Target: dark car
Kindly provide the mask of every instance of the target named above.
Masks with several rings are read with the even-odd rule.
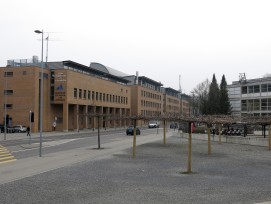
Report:
[[[4,131],[4,125],[0,124],[0,133],[3,133]]]
[[[126,134],[129,135],[133,135],[134,131],[134,127],[133,126],[129,126],[126,130]],[[139,135],[140,135],[140,131],[139,128],[136,128],[136,134]]]

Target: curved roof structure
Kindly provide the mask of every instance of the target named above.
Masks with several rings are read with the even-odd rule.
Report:
[[[128,76],[128,74],[126,74],[117,70],[103,65],[99,63],[92,62],[90,65],[91,68],[107,73],[115,76],[122,77]]]

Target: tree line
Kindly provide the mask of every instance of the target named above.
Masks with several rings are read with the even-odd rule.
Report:
[[[231,114],[231,106],[229,100],[227,87],[227,83],[225,77],[225,75],[223,75],[221,80],[220,87],[218,84],[214,73],[213,76],[211,83],[210,83],[208,79],[207,79],[196,86],[191,92],[191,105],[192,115],[201,115],[199,114],[208,115],[218,115],[220,114],[227,115]]]

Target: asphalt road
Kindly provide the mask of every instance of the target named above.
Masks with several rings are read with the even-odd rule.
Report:
[[[83,148],[96,156],[84,160],[42,173],[5,183],[0,184],[0,204],[12,203],[16,204],[33,203],[100,203],[117,203],[121,204],[132,203],[149,203],[154,204],[177,203],[257,203],[271,201],[271,151],[264,147],[229,144],[212,142],[212,155],[207,155],[207,142],[202,140],[193,140],[192,149],[192,174],[185,174],[187,166],[187,140],[179,135],[167,138],[167,144],[163,145],[160,139],[148,142],[137,147],[137,156],[134,160],[131,156],[131,146],[114,152],[114,148],[120,148],[121,140],[116,138],[110,142],[104,144],[104,149],[98,151],[91,148]],[[112,150],[110,153],[102,154],[100,153]]]

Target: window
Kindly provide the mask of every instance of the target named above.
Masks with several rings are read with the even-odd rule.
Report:
[[[248,89],[248,93],[253,93],[253,86],[249,86]]]
[[[261,92],[267,92],[267,84],[262,84],[261,87]]]
[[[13,90],[4,90],[4,95],[13,95]]]
[[[241,105],[241,107],[242,111],[247,111],[247,101],[246,100],[242,100]]]
[[[84,96],[83,94],[85,100],[86,98],[86,90],[84,90]]]
[[[261,110],[267,110],[267,99],[261,99]]]
[[[77,98],[77,88],[74,88],[74,98]]]
[[[268,92],[271,92],[271,84],[268,84]]]
[[[96,92],[92,91],[92,100],[96,99],[95,98],[95,93]]]
[[[267,103],[268,109],[269,110],[271,110],[271,98],[269,98]]]
[[[254,85],[254,93],[259,93],[260,91],[260,86],[258,85]]]
[[[90,101],[90,91],[88,91],[88,98]]]
[[[102,101],[102,93],[101,94],[100,92],[99,97],[100,95],[99,100]]]
[[[6,109],[12,109],[13,108],[13,104],[6,104]],[[5,105],[4,103],[4,107],[5,109]]]
[[[249,112],[253,111],[253,99],[251,99],[247,101],[247,105],[248,109]]]
[[[4,75],[4,77],[13,77],[13,72],[5,72]]]
[[[243,86],[242,89],[242,94],[247,94],[247,86]]]
[[[97,91],[96,93],[96,100],[99,100],[98,96],[99,98],[99,93]]]
[[[254,110],[256,111],[260,110],[260,100],[258,99],[254,99]]]
[[[79,89],[79,98],[82,98],[82,89]]]

